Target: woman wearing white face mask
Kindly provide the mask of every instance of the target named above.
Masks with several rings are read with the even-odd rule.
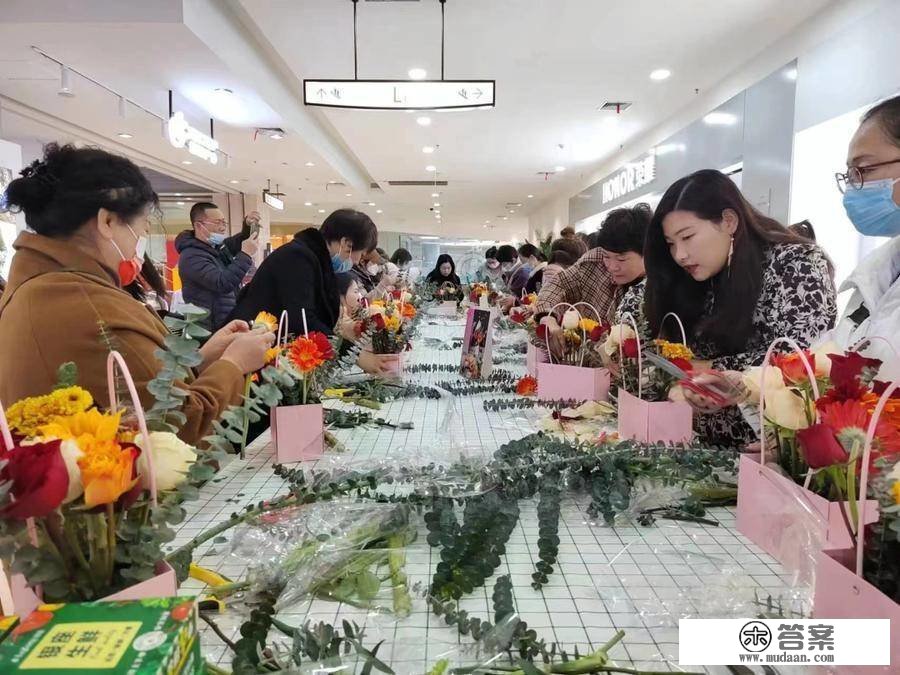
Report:
[[[866,113],[849,146],[846,173],[837,174],[838,185],[842,192],[845,210],[854,227],[863,235],[893,238],[864,260],[841,287],[840,292],[852,290],[853,294],[831,337],[842,347],[848,349],[869,338],[875,338],[865,349],[866,355],[881,359],[883,364],[879,374],[880,379],[892,380],[900,376],[900,255],[900,95],[879,103]]]
[[[29,229],[16,239],[8,288],[0,303],[0,399],[8,405],[22,398],[47,393],[55,387],[57,370],[64,362],[74,362],[78,370],[78,384],[89,391],[102,408],[108,405],[106,365],[110,341],[125,359],[146,407],[154,402],[146,387],[162,367],[156,356],[169,332],[154,312],[122,289],[139,278],[149,225],[149,212],[158,200],[146,178],[132,161],[98,149],[47,145],[43,160],[30,165],[6,190],[8,206],[23,212]],[[272,333],[250,332],[246,324],[232,323],[214,334],[200,350],[203,362],[180,387],[186,392],[181,410],[187,419],[179,435],[187,442],[198,443],[227,406],[240,402],[244,375],[263,366],[265,351],[275,341]]]

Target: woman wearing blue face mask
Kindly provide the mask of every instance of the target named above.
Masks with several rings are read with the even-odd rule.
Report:
[[[848,217],[861,235],[891,237],[889,241],[864,260],[841,287],[840,291],[853,290],[852,297],[832,336],[842,348],[851,348],[868,338],[874,338],[865,350],[866,354],[884,361],[879,377],[888,381],[900,376],[900,247],[900,95],[879,103],[866,113],[849,146],[846,172],[836,176]]]
[[[369,216],[353,209],[340,209],[328,216],[319,229],[311,228],[298,232],[292,241],[278,248],[265,259],[249,284],[240,291],[235,309],[230,318],[251,321],[263,310],[279,317],[283,311],[288,311],[289,330],[294,333],[302,332],[304,312],[308,329],[331,335],[339,318],[340,296],[335,275],[348,272],[359,262],[364,253],[374,250],[377,243],[377,228]],[[380,374],[384,372],[380,357],[364,350],[358,362],[358,366],[371,373]]]

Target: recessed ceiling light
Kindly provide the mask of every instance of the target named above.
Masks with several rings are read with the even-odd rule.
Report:
[[[368,202],[368,206],[373,207],[377,205],[373,202]]]
[[[427,71],[422,68],[413,68],[408,71],[408,75],[410,79],[415,80],[424,80],[427,76]]]
[[[714,111],[704,116],[703,121],[708,125],[732,125],[736,123],[737,119],[736,115],[730,113],[718,111]]]
[[[309,161],[305,163],[306,168],[307,167],[314,167],[315,165],[313,162]]]
[[[281,134],[276,132],[276,133],[271,134],[270,138],[274,140],[280,140],[284,138],[285,137]]]
[[[671,71],[667,69],[662,68],[654,70],[650,73],[650,79],[656,81],[662,81],[667,79],[672,75]]]
[[[534,195],[532,194],[528,194],[527,197],[528,198],[530,199],[534,197]]]
[[[502,215],[501,220],[508,220],[508,217],[507,216],[503,216]]]
[[[185,202],[181,201],[177,201],[179,202],[176,202],[178,206],[184,206]]]
[[[440,214],[442,212],[438,209],[437,209],[433,212],[436,214]]]
[[[304,202],[304,206],[306,206],[308,207],[313,205],[312,202]]]
[[[182,193],[174,193],[174,197],[175,196],[179,197],[182,196]]]
[[[192,163],[192,161],[190,160],[182,160],[182,164],[189,165],[193,164]]]
[[[515,210],[514,209],[510,209],[509,212],[510,214],[514,214],[515,212]]]
[[[488,220],[485,220],[484,223],[486,224],[488,224],[492,221]]]
[[[233,179],[229,181],[231,184],[238,184],[240,181],[236,179]]]
[[[352,197],[352,193],[345,193],[345,197]]]
[[[433,205],[435,207],[439,207],[442,205],[438,202],[434,202]]]
[[[429,126],[431,123],[431,118],[427,116],[421,116],[416,119],[417,124],[421,126]]]
[[[566,167],[559,165],[554,168],[555,173],[556,172],[564,172],[566,169]]]
[[[437,192],[431,194],[432,197],[435,198],[439,197],[439,193],[435,193]]]
[[[321,213],[325,213],[325,209],[319,209],[318,212]]]
[[[129,139],[133,138],[133,135],[129,133],[125,132],[121,132],[117,134],[118,137],[124,139]]]
[[[425,146],[422,148],[422,152],[426,154],[432,154],[435,150],[436,149],[432,146]]]
[[[378,209],[377,208],[376,213],[379,214],[383,213],[383,210],[382,209]]]
[[[435,166],[433,165],[429,165],[425,167],[425,170],[429,172],[434,172],[437,170]]]

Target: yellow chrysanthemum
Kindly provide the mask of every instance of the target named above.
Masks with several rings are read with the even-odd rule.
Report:
[[[266,327],[269,331],[274,332],[278,329],[278,319],[273,315],[265,311],[261,311],[256,316],[253,323],[255,328],[258,327]]]
[[[900,505],[900,481],[893,482],[892,489],[894,500],[896,504]]]
[[[118,435],[122,410],[114,414],[106,413],[100,413],[96,408],[83,412],[77,413],[73,415],[57,417],[51,422],[40,427],[39,432],[43,438],[54,438],[64,440],[75,439],[83,451],[82,438],[95,439],[101,441],[115,441]]]
[[[582,318],[580,322],[580,328],[589,334],[600,324],[596,321],[589,318]]]
[[[395,314],[390,315],[385,315],[384,318],[385,328],[391,331],[395,332],[399,331],[401,322],[400,317]]]
[[[669,360],[676,359],[692,360],[694,357],[692,350],[684,344],[669,342],[665,340],[656,340],[655,343],[661,356]]]
[[[12,430],[26,436],[34,436],[40,427],[61,416],[67,416],[87,411],[93,404],[93,400],[89,392],[76,386],[56,390],[46,395],[27,398],[13,404],[6,412],[8,423]]]
[[[265,363],[268,365],[274,364],[281,352],[281,348],[276,346],[271,348],[267,349],[265,353]]]

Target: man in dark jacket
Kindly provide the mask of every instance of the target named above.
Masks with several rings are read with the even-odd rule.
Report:
[[[175,240],[175,246],[180,255],[178,266],[183,288],[184,301],[207,309],[210,313],[206,320],[206,327],[214,331],[226,323],[229,315],[234,308],[236,295],[253,262],[253,257],[258,249],[257,233],[252,232],[260,217],[255,212],[248,215],[244,220],[242,232],[230,238],[226,237],[227,223],[221,210],[214,203],[202,202],[192,206],[190,214],[193,229],[180,233]]]

